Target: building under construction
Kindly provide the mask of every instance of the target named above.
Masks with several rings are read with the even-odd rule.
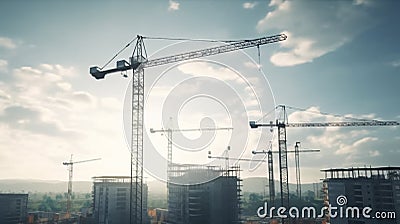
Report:
[[[327,218],[332,224],[337,223],[343,224],[358,223],[368,224],[377,223],[393,224],[400,223],[400,217],[396,216],[400,213],[400,167],[364,167],[362,168],[350,168],[328,169],[322,170],[325,174],[324,186],[325,200],[325,205],[328,206],[329,204],[333,207],[337,207],[339,212],[341,207],[345,211],[341,218],[339,213],[336,218],[330,217],[327,213]],[[369,214],[372,218],[367,218],[362,215],[362,209],[368,207],[373,208]],[[351,211],[346,214],[346,211],[350,211],[351,206],[355,212],[359,209],[360,213],[359,217],[352,217]]]
[[[179,224],[202,224],[206,223],[211,224],[217,224],[240,223],[241,186],[240,171],[239,166],[232,167],[228,170],[224,170],[219,167],[212,166],[190,165],[173,165],[171,169],[170,183],[168,185],[168,223]]]
[[[96,224],[130,224],[130,203],[130,176],[100,176],[93,178],[94,182],[93,189],[93,217]],[[144,223],[148,223],[147,208],[147,198],[148,188],[145,183],[143,186],[143,208],[142,215]],[[133,184],[133,189],[135,186]]]

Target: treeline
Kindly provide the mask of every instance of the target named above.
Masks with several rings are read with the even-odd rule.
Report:
[[[30,193],[28,203],[28,211],[35,211],[56,212],[65,212],[67,205],[67,193]],[[91,206],[92,200],[90,193],[72,193],[72,201],[71,212],[79,212],[83,208],[88,208]]]

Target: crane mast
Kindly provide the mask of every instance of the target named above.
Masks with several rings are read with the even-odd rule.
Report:
[[[267,151],[263,150],[261,151],[252,151],[253,154],[267,154],[268,170],[268,179],[269,193],[271,205],[275,205],[275,187],[274,176],[273,153],[279,153],[279,151],[275,151],[269,150]],[[316,149],[299,150],[299,149],[295,147],[295,150],[287,150],[287,153],[295,153],[295,157],[297,158],[295,161],[296,171],[296,180],[299,180],[297,183],[299,183],[300,180],[299,156],[299,153],[314,152],[320,152],[320,150]],[[298,190],[299,186],[297,186]],[[298,173],[299,176],[297,176]],[[296,144],[298,143],[297,141]]]
[[[299,150],[300,144],[300,142],[296,142],[295,145],[295,151],[294,149],[295,156],[295,160],[296,170],[295,168],[296,176],[296,191],[297,195],[300,200],[302,199],[301,190],[301,177],[300,160],[300,152],[306,152],[303,150]],[[318,152],[320,151],[318,150],[317,150]]]
[[[295,162],[296,182],[296,191],[297,195],[301,201],[301,182],[300,167],[299,150],[299,148],[300,142],[296,142],[295,145]]]
[[[118,60],[116,68],[104,70],[96,66],[90,67],[89,71],[92,76],[97,79],[104,79],[105,75],[112,73],[132,70],[133,75],[132,80],[132,116],[131,125],[132,129],[131,138],[131,177],[130,200],[130,223],[142,224],[143,220],[143,199],[142,195],[143,189],[143,136],[144,104],[144,68],[148,67],[152,67],[194,59],[209,56],[215,55],[258,46],[283,41],[287,39],[286,34],[279,34],[277,35],[248,40],[235,41],[225,45],[173,55],[156,59],[148,60],[144,41],[145,37],[138,35],[136,38],[136,44],[132,56],[129,61],[123,60]],[[133,42],[130,42],[125,48],[129,46]]]
[[[63,166],[64,165],[68,166],[69,176],[68,186],[67,197],[67,214],[69,217],[70,213],[72,204],[72,188],[73,170],[73,165],[79,163],[81,163],[93,161],[100,160],[101,158],[92,159],[79,161],[73,161],[72,158],[73,155],[71,154],[70,160],[67,162],[63,162]]]
[[[270,197],[271,205],[275,205],[275,183],[274,176],[273,159],[272,152],[270,149],[267,154],[268,168],[268,181],[269,193]]]

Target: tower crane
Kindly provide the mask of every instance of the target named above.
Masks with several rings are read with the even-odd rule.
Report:
[[[173,128],[162,129],[156,130],[152,128],[150,130],[151,133],[156,133],[158,132],[163,133],[167,133],[167,138],[168,142],[167,149],[168,153],[167,156],[168,160],[167,169],[167,173],[168,183],[170,180],[170,173],[173,162],[172,159],[172,155],[173,137],[173,133],[176,132],[187,132],[204,131],[208,131],[227,130],[231,130],[234,128],[228,127],[223,127],[219,128],[202,128],[182,129],[171,129]]]
[[[230,160],[242,161],[251,162],[267,162],[264,160],[259,159],[245,158],[233,158],[228,156],[230,155],[224,154],[227,156],[213,156],[211,155],[211,151],[209,151],[208,154],[208,158],[211,159],[217,159],[229,161]],[[226,163],[229,164],[229,163],[230,162]],[[227,168],[229,168],[228,166]]]
[[[68,166],[69,174],[68,188],[67,197],[67,215],[70,215],[72,198],[72,188],[73,170],[73,165],[79,163],[91,162],[92,161],[101,160],[101,158],[91,159],[87,160],[75,161],[72,160],[73,155],[71,154],[70,160],[67,162],[63,162],[63,166],[64,165]]]
[[[269,150],[267,151],[264,150],[260,151],[252,151],[253,154],[267,154],[268,168],[269,195],[271,203],[275,204],[275,187],[274,176],[273,153],[279,153],[279,151],[275,151]],[[288,150],[287,153],[295,153],[295,157],[296,177],[296,185],[297,189],[296,192],[298,197],[301,198],[301,190],[300,171],[300,167],[299,154],[302,153],[316,152],[320,152],[320,150],[318,149],[307,149],[299,150],[298,146],[299,146],[300,142],[296,142],[295,149],[296,150]]]
[[[287,127],[294,128],[306,128],[329,127],[360,127],[383,126],[398,126],[400,123],[396,121],[386,121],[372,120],[358,119],[355,121],[326,122],[295,122],[289,123],[286,112],[286,108],[297,110],[305,111],[306,110],[293,107],[282,105],[278,105],[275,109],[280,108],[283,114],[283,117],[276,119],[275,124],[272,120],[270,123],[259,123],[255,121],[250,121],[249,124],[251,128],[266,127],[270,127],[272,131],[272,129],[276,127],[278,130],[279,159],[280,177],[281,203],[282,206],[289,208],[289,193],[288,176],[287,153],[288,153],[287,146],[287,136],[286,129]]]
[[[295,160],[296,170],[295,168],[296,176],[296,192],[299,199],[301,200],[302,196],[301,195],[301,181],[300,156],[300,152],[320,152],[320,150],[318,149],[307,149],[299,150],[300,144],[301,143],[297,141],[296,143],[295,141],[295,151],[294,149],[295,156]]]
[[[105,75],[117,72],[122,72],[132,70],[132,125],[131,148],[131,175],[130,208],[130,223],[141,224],[143,220],[142,213],[142,206],[143,202],[142,198],[143,180],[143,122],[144,100],[144,68],[152,67],[209,56],[220,54],[253,47],[259,48],[259,46],[283,41],[287,39],[286,34],[279,34],[277,35],[247,40],[232,41],[224,45],[202,49],[154,59],[148,59],[144,41],[145,37],[139,35],[131,41],[106,64],[107,65],[113,60],[124,50],[136,41],[132,56],[129,61],[123,60],[117,61],[116,68],[106,69],[94,66],[89,69],[90,74],[97,79],[103,79]],[[132,208],[133,196],[135,197],[135,203]],[[135,192],[133,192],[133,183],[135,183]],[[168,40],[173,38],[164,38]]]

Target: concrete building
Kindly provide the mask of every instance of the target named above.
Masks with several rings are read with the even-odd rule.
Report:
[[[0,194],[0,223],[5,224],[13,224],[26,223],[27,216],[27,212],[28,194]]]
[[[129,204],[130,200],[130,176],[102,176],[100,177],[94,177],[93,194],[93,216],[96,224],[129,224],[130,206]],[[142,211],[144,223],[148,223],[147,206],[147,200],[148,188],[145,183],[143,186],[143,211]]]
[[[239,167],[233,167],[229,170],[222,170],[216,167],[206,167],[195,165],[175,165],[172,169],[170,182],[168,185],[168,223],[179,224],[224,224],[239,223],[240,219],[240,202],[241,194],[240,186]]]
[[[351,224],[374,224],[372,223],[393,224],[400,223],[400,167],[365,167],[361,168],[352,168],[330,169],[322,170],[325,174],[324,186],[325,196],[325,204],[337,207],[337,218],[330,217],[330,223]],[[367,207],[372,208],[371,212],[366,213],[372,217],[364,217],[362,210]],[[357,211],[359,211],[359,217],[357,217]]]

